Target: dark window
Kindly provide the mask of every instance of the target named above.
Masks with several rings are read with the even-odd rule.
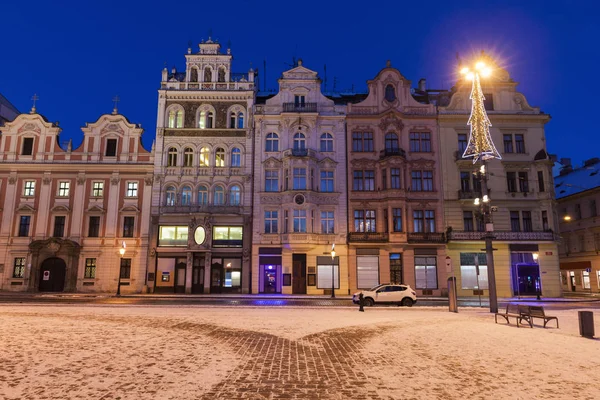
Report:
[[[528,232],[534,231],[533,230],[531,212],[532,211],[522,211],[523,227],[523,231]]]
[[[84,279],[91,279],[95,278],[96,266],[96,258],[86,258],[85,264]]]
[[[303,95],[295,95],[295,107],[304,107],[305,103],[305,96]]]
[[[579,204],[575,204],[575,215],[574,215],[576,220],[578,220],[582,218],[581,209],[581,205]]]
[[[391,188],[394,189],[400,189],[401,187],[401,182],[400,169],[398,168],[391,168],[390,173],[391,171]]]
[[[424,232],[424,212],[421,210],[414,210],[413,213],[413,231],[416,232]]]
[[[402,261],[402,253],[390,253],[390,284],[403,284]]]
[[[491,94],[484,94],[484,107],[486,111],[492,111],[494,110],[493,103],[493,95]]]
[[[432,171],[423,171],[423,191],[433,191],[433,175]]]
[[[467,231],[474,231],[473,214],[471,211],[463,211],[464,230]]]
[[[420,132],[413,132],[409,134],[410,142],[410,152],[431,152],[431,137],[430,133]]]
[[[400,208],[393,208],[392,210],[393,224],[393,231],[396,232],[402,232],[402,209]]]
[[[65,216],[56,216],[54,220],[54,232],[53,236],[56,237],[63,237],[64,235],[65,221]]]
[[[548,215],[547,211],[543,210],[541,214],[542,214],[542,222],[544,232],[549,230]]]
[[[538,171],[538,185],[540,193],[545,191],[544,178],[543,171]]]
[[[131,273],[131,259],[129,258],[122,258],[120,264],[120,279],[130,279]]]
[[[411,174],[412,179],[411,188],[412,191],[422,191],[422,184],[421,171],[412,171]]]
[[[124,217],[123,230],[123,237],[133,237],[134,235],[134,225],[135,217]]]
[[[391,102],[395,101],[396,100],[396,96],[394,87],[393,86],[388,84],[385,89],[385,97],[386,101]]]
[[[306,172],[306,168],[294,168],[293,171],[293,189],[296,190],[305,190],[306,188],[306,178],[307,180]]]
[[[529,192],[529,187],[528,176],[527,172],[520,172],[518,173],[519,181],[519,189],[520,191],[525,193]]]
[[[461,191],[464,192],[469,192],[471,191],[470,186],[471,173],[462,171],[461,170],[460,175]]]
[[[278,179],[278,171],[268,170],[266,171],[265,172],[265,191],[268,192],[278,192],[279,190]]]
[[[507,172],[507,187],[509,192],[516,192],[517,190],[516,177],[516,173],[514,172]]]
[[[425,223],[426,221],[425,227],[428,233],[429,232],[434,232],[436,231],[435,222],[435,215],[433,210],[426,210],[425,213]]]
[[[88,237],[99,237],[100,225],[100,217],[98,216],[90,216],[89,221]]]
[[[373,152],[373,134],[368,132],[353,132],[352,152]]]
[[[398,136],[394,133],[387,133],[385,137],[385,150],[389,152],[397,152],[399,149]]]
[[[503,135],[504,149],[504,153],[513,153],[513,146],[512,135],[508,134],[504,134],[506,135]]]
[[[117,143],[117,139],[107,139],[106,146],[106,151],[105,156],[116,156]]]
[[[462,156],[464,153],[467,147],[467,134],[458,134],[458,146],[459,156]]]
[[[389,225],[388,210],[386,209],[383,210],[384,228],[384,232],[387,233],[389,232]]]
[[[278,233],[278,211],[265,211],[265,233]]]
[[[524,135],[522,134],[515,134],[515,152],[518,153],[525,153],[524,139]]]
[[[590,200],[590,216],[593,217],[597,216],[597,212],[596,201],[597,200],[594,199]]]
[[[23,140],[22,155],[32,155],[33,151],[33,143],[34,139],[32,138],[24,138]]]
[[[18,236],[21,237],[27,237],[29,234],[29,230],[31,217],[29,216],[21,216],[20,219],[19,229]]]
[[[520,225],[519,212],[517,211],[510,211],[511,230],[514,232],[519,232],[520,230]]]
[[[371,171],[353,171],[353,190],[358,191],[374,191],[374,171],[370,170]]]

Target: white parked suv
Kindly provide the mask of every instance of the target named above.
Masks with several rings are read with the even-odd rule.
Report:
[[[417,300],[415,291],[408,285],[404,284],[381,284],[367,290],[364,290],[354,293],[353,298],[353,302],[358,305],[359,301],[359,294],[363,293],[365,306],[372,306],[376,303],[394,303],[399,305],[411,307]]]

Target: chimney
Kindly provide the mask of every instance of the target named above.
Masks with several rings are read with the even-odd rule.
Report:
[[[421,78],[418,82],[418,90],[422,92],[425,92],[426,90],[426,80],[425,78]]]

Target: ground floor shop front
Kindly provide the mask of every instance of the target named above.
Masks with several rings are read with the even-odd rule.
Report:
[[[577,257],[569,257],[561,258],[560,266],[561,280],[562,287],[564,292],[573,293],[600,293],[600,256],[579,256]]]

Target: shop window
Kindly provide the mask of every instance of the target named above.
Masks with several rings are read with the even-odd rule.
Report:
[[[188,242],[188,225],[182,226],[159,226],[159,237],[158,246],[187,246]]]

